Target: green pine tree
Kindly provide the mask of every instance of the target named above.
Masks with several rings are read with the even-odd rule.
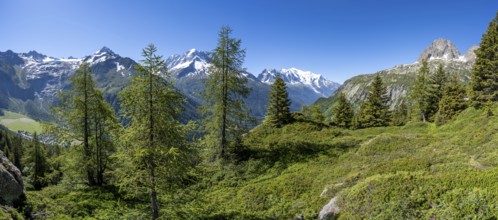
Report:
[[[291,111],[290,113],[289,107],[291,103],[290,99],[288,98],[288,94],[285,81],[277,76],[271,88],[269,99],[269,105],[267,108],[267,121],[271,124],[277,127],[280,127],[288,123],[292,120]]]
[[[310,119],[311,121],[317,123],[323,123],[325,119],[325,116],[324,116],[320,106],[318,105],[312,105],[309,107],[309,111]]]
[[[429,100],[431,95],[430,92],[430,84],[428,78],[429,73],[428,62],[425,60],[423,60],[414,86],[410,95],[410,97],[413,102],[413,107],[412,112],[416,120],[427,121],[429,118],[429,112],[430,102]]]
[[[388,98],[386,89],[383,84],[382,80],[379,74],[377,74],[374,79],[371,85],[369,93],[365,102],[361,104],[360,113],[358,120],[360,127],[372,127],[387,126],[389,123],[389,115],[388,104],[389,98]]]
[[[429,83],[427,97],[427,103],[426,110],[427,114],[426,116],[429,122],[430,121],[434,121],[436,114],[438,110],[439,103],[443,95],[444,89],[447,79],[446,72],[445,72],[443,64],[439,64],[435,74],[431,75],[429,79]]]
[[[332,122],[336,125],[340,127],[346,128],[350,128],[352,126],[352,122],[354,114],[354,112],[351,105],[347,99],[344,93],[340,92],[338,99],[337,104],[333,110],[333,120]]]
[[[409,113],[408,111],[408,107],[404,101],[403,101],[393,113],[392,116],[391,121],[391,125],[396,126],[401,126],[406,124],[409,118],[408,117]]]
[[[33,137],[28,147],[27,146],[27,151],[23,162],[27,168],[27,173],[24,175],[28,176],[28,180],[31,184],[35,190],[39,190],[47,185],[46,175],[49,171],[49,165],[47,157],[47,153],[45,147],[40,142],[37,134],[34,133]]]
[[[470,85],[471,89],[470,93],[470,97],[473,106],[480,108],[486,106],[487,103],[498,101],[498,49],[498,11],[496,16],[490,23],[487,30],[483,35],[481,40],[480,47],[475,51],[476,57],[475,63],[472,70]]]
[[[182,178],[192,163],[192,154],[190,146],[187,142],[187,128],[179,122],[182,105],[185,101],[181,95],[173,86],[172,82],[162,77],[169,77],[165,63],[161,56],[156,55],[157,48],[152,44],[143,49],[142,55],[144,59],[141,64],[134,66],[140,74],[133,77],[130,84],[119,94],[123,115],[129,122],[120,138],[122,146],[117,156],[121,164],[115,173],[119,180],[117,184],[134,196],[146,196],[150,198],[152,219],[157,219],[159,215],[158,193],[165,189],[170,188]]]
[[[468,107],[468,104],[466,100],[466,92],[465,87],[462,82],[460,82],[455,79],[445,85],[443,91],[443,95],[440,102],[438,106],[439,110],[436,116],[435,121],[436,125],[440,125],[446,123]]]
[[[241,39],[231,38],[232,30],[229,26],[223,26],[219,33],[218,45],[210,55],[212,64],[208,80],[206,81],[204,93],[206,104],[201,108],[205,118],[203,122],[206,133],[205,140],[206,144],[217,151],[216,157],[221,158],[225,158],[227,149],[230,143],[234,143],[240,139],[241,135],[247,131],[250,118],[248,109],[246,108],[244,99],[248,96],[250,90],[247,86],[247,78],[243,75],[244,71],[242,67],[245,56],[245,50],[240,48],[241,44]]]

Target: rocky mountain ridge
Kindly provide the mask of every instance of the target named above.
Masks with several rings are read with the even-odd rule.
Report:
[[[51,116],[49,107],[55,102],[57,93],[70,87],[69,78],[83,62],[89,63],[94,73],[94,78],[97,82],[97,87],[102,89],[109,102],[117,109],[119,108],[117,97],[118,92],[129,82],[129,78],[135,73],[134,65],[138,64],[134,60],[119,55],[107,47],[103,47],[91,55],[80,58],[54,58],[32,50],[28,53],[0,52],[0,85],[4,85],[0,90],[0,108],[8,109],[12,111],[26,114],[36,119],[48,120]],[[189,104],[188,110],[191,115],[197,114],[196,106],[202,103],[203,80],[207,77],[210,64],[208,53],[192,49],[183,54],[169,56],[166,61],[167,66],[178,89],[187,96]],[[295,78],[289,82],[290,97],[293,103],[292,110],[298,110],[302,104],[311,104],[320,97],[328,96],[333,90],[337,88],[337,84],[326,80],[318,74],[313,74],[313,79],[308,79],[298,74],[310,73],[293,68]],[[249,80],[249,86],[252,90],[247,102],[254,115],[258,118],[264,117],[271,83],[263,83],[251,73],[243,73]],[[299,79],[308,80],[299,83]]]
[[[473,46],[462,56],[457,48],[451,41],[443,39],[437,39],[425,48],[417,61],[411,64],[397,65],[389,69],[379,71],[375,73],[359,75],[347,80],[331,97],[319,99],[316,103],[325,111],[327,116],[331,116],[333,107],[336,99],[336,95],[341,92],[345,94],[348,99],[358,109],[360,103],[362,103],[367,97],[369,86],[376,74],[380,74],[387,89],[387,93],[391,100],[389,104],[391,109],[395,108],[404,100],[410,92],[415,80],[421,65],[421,60],[427,60],[429,65],[430,72],[434,73],[437,67],[441,64],[444,66],[445,70],[450,77],[454,77],[464,82],[470,80],[471,69],[475,60],[474,50],[479,47]]]

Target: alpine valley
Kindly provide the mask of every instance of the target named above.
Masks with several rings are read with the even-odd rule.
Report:
[[[0,109],[5,109],[27,115],[36,120],[51,120],[50,106],[56,102],[57,92],[66,90],[70,87],[69,79],[83,62],[89,63],[91,68],[94,73],[98,88],[102,89],[107,100],[117,111],[119,107],[119,101],[117,97],[118,92],[128,84],[131,76],[137,73],[134,67],[137,62],[127,57],[120,56],[107,47],[104,47],[93,54],[80,58],[55,58],[33,51],[26,53],[16,53],[12,51],[0,52]],[[247,71],[245,75],[248,79],[251,92],[246,101],[253,115],[260,120],[264,117],[268,103],[268,94],[276,76],[280,75],[288,83],[289,96],[292,102],[291,110],[299,110],[302,104],[309,105],[322,97],[328,97],[341,85],[326,79],[320,75],[308,71],[304,71],[294,68],[280,70],[268,69],[263,70],[257,77]],[[176,88],[182,92],[187,98],[184,115],[184,120],[193,119],[200,117],[196,107],[203,103],[202,93],[210,64],[209,57],[207,52],[191,49],[183,54],[169,56],[166,61],[168,69],[175,82]]]

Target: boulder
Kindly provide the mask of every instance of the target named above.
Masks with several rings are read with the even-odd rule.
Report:
[[[337,205],[336,203],[339,197],[337,194],[336,196],[331,199],[328,204],[325,205],[322,209],[319,214],[319,218],[320,220],[329,219],[333,219],[333,217],[337,215],[340,211],[340,209]]]
[[[21,204],[25,198],[24,187],[20,170],[7,158],[5,157],[4,153],[0,150],[0,205],[6,205],[15,207]]]

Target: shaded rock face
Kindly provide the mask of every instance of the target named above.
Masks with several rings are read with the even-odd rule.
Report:
[[[25,197],[24,192],[24,188],[21,173],[19,169],[7,158],[5,157],[4,153],[0,150],[0,204],[3,205],[13,206],[17,206],[22,203]]]
[[[428,47],[427,47],[419,57],[418,61],[420,62],[424,60],[439,59],[444,59],[448,60],[459,59],[460,55],[460,53],[456,46],[450,41],[445,39],[439,38],[441,39],[437,39]]]

